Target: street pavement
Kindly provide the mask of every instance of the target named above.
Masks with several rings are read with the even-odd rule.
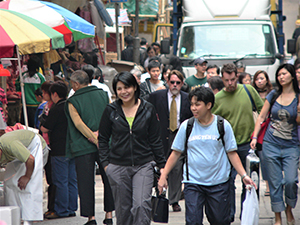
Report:
[[[259,225],[270,225],[274,224],[274,214],[271,210],[270,203],[270,197],[263,196],[266,188],[264,181],[260,180],[260,208]],[[99,225],[102,224],[105,214],[103,210],[103,186],[100,175],[96,175],[96,208],[95,206],[96,213],[96,220]],[[41,222],[37,222],[33,224],[40,225],[82,225],[88,220],[85,218],[80,216],[80,212],[78,208],[76,217],[47,220]],[[169,209],[169,224],[174,225],[181,225],[185,224],[185,207],[184,200],[179,202],[182,208],[182,212],[173,212],[171,206]],[[236,201],[237,211],[235,217],[235,222],[231,225],[239,225],[240,223],[239,217],[240,213],[240,207],[241,183],[240,178],[241,177],[237,176],[236,183]],[[299,203],[293,211],[296,220],[296,224],[300,225],[300,207]],[[46,210],[47,203],[47,199],[46,190],[47,186],[45,183],[44,204],[44,213]],[[282,212],[283,224],[286,224],[286,218],[284,213]],[[209,224],[205,218],[203,225],[207,225]],[[152,222],[151,225],[161,224]],[[300,189],[298,189],[298,197],[300,194]],[[116,221],[114,217],[114,224],[116,224]],[[300,170],[298,175],[300,179]]]

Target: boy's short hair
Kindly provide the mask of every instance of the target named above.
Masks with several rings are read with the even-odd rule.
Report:
[[[213,65],[208,65],[206,69],[207,72],[208,70],[209,69],[216,68],[216,72],[219,76],[220,72],[220,68],[216,65],[215,64]]]
[[[224,88],[224,84],[222,78],[218,76],[214,76],[210,78],[206,81],[210,84],[212,90],[218,89],[220,91]]]
[[[160,62],[156,61],[157,60],[153,60],[151,61],[150,61],[148,65],[148,69],[149,71],[153,68],[157,68],[158,66],[159,70],[161,65]]]
[[[210,101],[211,105],[211,109],[213,108],[215,99],[214,94],[210,88],[202,86],[201,86],[193,89],[189,94],[189,99],[191,102],[192,97],[196,97],[197,99],[197,101],[201,101],[205,103],[206,106]]]
[[[68,88],[66,84],[62,81],[57,81],[55,82],[51,85],[50,90],[51,94],[54,94],[56,92],[60,98],[65,99],[66,99],[68,91]]]
[[[51,86],[54,82],[50,80],[48,80],[44,82],[41,86],[41,90],[49,94],[50,95],[51,95],[50,88]]]
[[[140,43],[140,45],[146,45],[147,44],[147,40],[143,37],[142,36]]]

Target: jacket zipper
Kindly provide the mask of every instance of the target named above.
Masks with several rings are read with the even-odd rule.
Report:
[[[132,166],[134,166],[133,152],[132,139],[132,128],[130,128],[130,148],[131,154]]]

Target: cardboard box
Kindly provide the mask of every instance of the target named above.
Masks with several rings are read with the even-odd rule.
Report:
[[[9,225],[20,225],[21,223],[20,212],[20,208],[16,206],[1,206],[0,209],[0,225],[2,221],[4,224]]]

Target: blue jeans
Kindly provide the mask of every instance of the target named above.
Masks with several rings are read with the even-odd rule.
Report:
[[[52,175],[53,181],[56,187],[55,203],[54,208],[55,211],[58,216],[66,216],[77,211],[78,205],[77,203],[78,199],[78,195],[77,182],[75,166],[75,159],[72,159],[61,156],[51,156],[52,171]]]
[[[297,200],[297,195],[298,185],[297,187],[298,180],[298,176],[299,154],[299,146],[282,146],[263,141],[263,155],[267,170],[268,175],[267,179],[269,183],[271,202],[271,207],[273,212],[279,212],[284,211],[286,207],[283,198],[283,190],[285,190],[285,203],[293,208],[295,208]],[[282,170],[285,173],[283,178]]]
[[[185,184],[184,192],[186,208],[186,225],[203,225],[203,206],[205,206],[205,212],[208,220],[210,224],[217,225],[229,225],[230,223],[229,219],[230,205],[229,197],[230,195],[229,188],[230,190],[230,183],[228,180],[227,182],[220,184],[212,186],[206,186],[194,184],[186,183]]]

